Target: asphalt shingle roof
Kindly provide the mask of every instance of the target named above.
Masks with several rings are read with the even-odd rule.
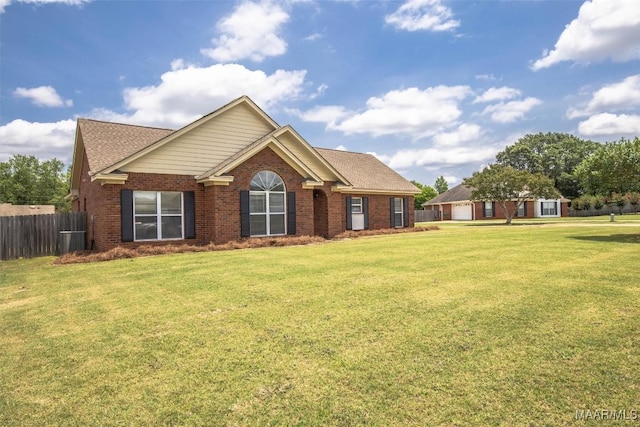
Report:
[[[106,122],[88,119],[78,119],[78,126],[83,139],[90,171],[95,174],[143,149],[174,132],[173,130],[138,126]]]
[[[368,190],[381,190],[411,192],[419,193],[420,190],[404,178],[375,157],[369,154],[321,148],[314,148],[318,153],[353,185],[354,188]]]
[[[467,201],[471,200],[472,188],[464,185],[465,184],[460,184],[440,194],[434,198],[430,200],[425,203],[427,205],[432,205],[437,204],[454,202],[461,201]]]

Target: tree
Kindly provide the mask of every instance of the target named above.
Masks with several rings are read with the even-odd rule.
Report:
[[[55,205],[57,210],[69,210],[69,202],[63,199],[68,191],[68,184],[69,180],[68,173],[64,171],[64,164],[56,158],[41,162],[34,156],[14,155],[6,162],[0,162],[0,202],[21,205],[48,204]]]
[[[497,154],[496,159],[498,164],[533,173],[541,173],[553,179],[555,187],[565,196],[571,198],[578,197],[585,192],[575,174],[575,169],[582,161],[596,151],[601,144],[595,142],[581,139],[569,134],[557,133],[538,133],[533,135],[529,134],[521,138],[514,144]]]
[[[592,194],[598,194],[609,195],[615,192],[620,193],[640,192],[640,138],[637,137],[633,140],[627,140],[623,138],[619,141],[606,143],[590,156],[580,163],[575,172],[583,187]]]
[[[430,200],[438,195],[437,191],[432,187],[428,185],[424,185],[416,181],[412,180],[411,182],[417,187],[423,191],[414,197],[414,205],[415,209],[423,209],[423,205],[426,201]]]
[[[435,184],[434,186],[438,193],[439,194],[441,194],[448,190],[448,184],[446,180],[443,176],[441,176],[436,179]]]
[[[502,209],[506,219],[506,224],[511,224],[512,219],[516,214],[518,210],[526,200],[543,198],[550,199],[558,198],[560,194],[554,186],[553,180],[541,173],[532,173],[525,170],[519,170],[508,166],[498,165],[491,165],[479,172],[475,172],[472,177],[464,179],[464,184],[472,188],[472,201],[495,201]],[[508,209],[508,202],[513,202],[512,210]]]

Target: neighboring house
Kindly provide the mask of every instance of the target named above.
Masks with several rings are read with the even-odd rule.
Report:
[[[471,201],[472,188],[460,184],[428,201],[423,204],[424,209],[436,211],[438,220],[468,220],[491,219],[506,219],[501,207],[493,201]],[[515,218],[545,218],[567,216],[569,199],[564,198],[551,200],[539,199],[525,201],[516,214]],[[513,202],[508,202],[508,208],[513,209]]]
[[[0,216],[15,216],[34,215],[38,215],[55,214],[55,205],[13,205],[10,203],[0,203]]]
[[[413,227],[414,216],[413,197],[421,191],[372,155],[311,147],[291,126],[280,126],[247,97],[243,96],[176,131],[83,119],[77,121],[70,194],[73,210],[88,212],[87,236],[90,248],[103,251],[118,246],[135,247],[141,244],[186,243],[196,244],[221,243],[248,237],[318,235],[330,238],[346,230],[377,229],[396,227]]]

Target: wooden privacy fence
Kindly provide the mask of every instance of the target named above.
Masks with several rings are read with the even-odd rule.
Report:
[[[75,213],[63,213],[47,215],[33,215],[0,217],[0,261],[22,258],[28,258],[58,254],[59,248],[61,231],[86,231],[86,212],[79,212]]]

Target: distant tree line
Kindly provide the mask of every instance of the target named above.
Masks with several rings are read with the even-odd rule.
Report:
[[[56,159],[41,161],[34,156],[14,155],[6,162],[0,162],[0,203],[10,203],[16,205],[54,205],[57,211],[70,211],[70,202],[64,199],[69,189],[69,170],[65,171],[64,164]]]

